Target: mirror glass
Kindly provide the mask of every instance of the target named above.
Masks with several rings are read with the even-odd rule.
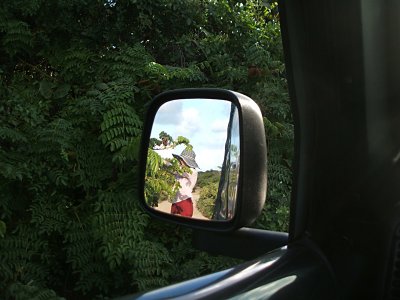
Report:
[[[208,220],[228,221],[234,217],[236,205],[240,164],[240,132],[238,110],[234,104],[228,101],[216,99],[181,99],[167,102],[160,107],[156,114],[151,132],[146,167],[145,190],[145,198],[147,205],[153,209],[178,216]]]

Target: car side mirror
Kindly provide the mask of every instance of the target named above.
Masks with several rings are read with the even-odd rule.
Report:
[[[239,93],[220,89],[182,89],[163,93],[154,98],[149,107],[142,136],[141,153],[141,204],[150,215],[161,219],[195,228],[217,231],[231,231],[241,227],[250,225],[260,213],[264,205],[266,195],[267,177],[266,141],[261,113],[256,103],[250,98]]]

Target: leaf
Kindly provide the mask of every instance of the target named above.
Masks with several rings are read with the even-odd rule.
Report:
[[[53,97],[56,99],[60,99],[66,97],[69,92],[71,88],[72,87],[68,84],[66,84],[64,83],[57,87],[57,88],[54,92]]]
[[[4,238],[4,236],[6,232],[6,226],[5,222],[4,222],[0,220],[0,238]]]
[[[101,90],[105,90],[108,89],[108,85],[102,82],[100,82],[96,84],[95,87],[97,89],[103,91]]]
[[[87,92],[87,96],[91,97],[95,97],[101,94],[100,93],[98,90],[90,90]]]
[[[50,82],[46,80],[42,80],[40,83],[39,91],[42,96],[46,99],[50,99],[52,97],[53,93],[53,88],[55,87],[54,83]]]
[[[135,86],[133,86],[133,90],[135,94],[136,93],[140,92],[140,91],[139,87]],[[0,72],[0,74],[1,74],[1,73]]]

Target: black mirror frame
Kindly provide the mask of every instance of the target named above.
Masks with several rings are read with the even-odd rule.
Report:
[[[156,218],[193,228],[200,229],[223,232],[232,231],[245,226],[252,224],[262,211],[266,197],[267,181],[267,152],[265,134],[262,116],[258,105],[250,98],[242,94],[224,89],[202,88],[196,88],[192,89],[180,89],[165,92],[156,96],[150,104],[147,112],[142,135],[140,159],[140,185],[139,194],[140,204],[147,213]],[[219,221],[194,219],[171,215],[149,208],[146,204],[144,196],[145,177],[147,156],[151,131],[155,116],[160,106],[169,101],[181,99],[218,99],[230,101],[235,104],[238,109],[239,120],[240,124],[240,163],[239,178],[236,209],[234,217],[228,221]]]

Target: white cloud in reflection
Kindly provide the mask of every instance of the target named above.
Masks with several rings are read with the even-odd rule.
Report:
[[[222,166],[230,112],[231,108],[231,103],[227,101],[204,99],[187,99],[185,100],[176,100],[168,102],[161,106],[157,113],[151,133],[151,137],[158,138],[161,131],[165,131],[175,139],[179,136],[183,136],[189,139],[196,154],[196,160],[202,171],[213,169],[217,171],[219,166]],[[163,157],[172,155],[172,153],[180,154],[184,147],[177,147],[171,151],[167,151],[163,154],[158,151]]]

